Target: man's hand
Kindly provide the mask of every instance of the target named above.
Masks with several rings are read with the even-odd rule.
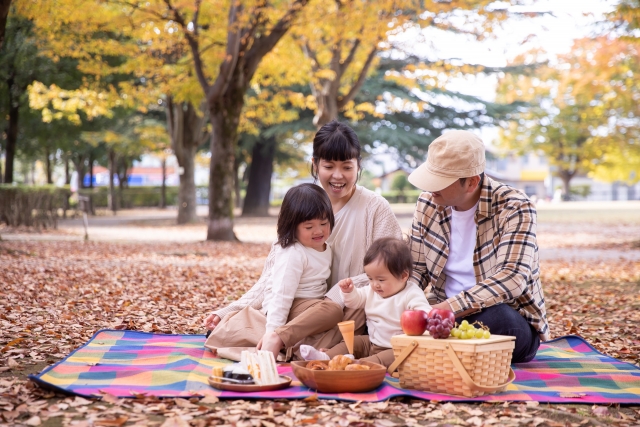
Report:
[[[213,330],[220,323],[221,319],[218,315],[212,313],[203,322],[205,327],[209,330]]]
[[[437,309],[443,309],[451,311],[453,311],[453,310],[450,305],[447,301],[445,301],[434,305],[432,305],[432,308]]]
[[[338,285],[343,293],[350,293],[353,291],[354,287],[353,282],[350,277],[342,280],[338,282]]]

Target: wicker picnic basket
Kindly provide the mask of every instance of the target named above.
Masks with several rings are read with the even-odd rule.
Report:
[[[387,372],[392,373],[398,368],[400,386],[404,388],[469,397],[480,396],[500,392],[516,378],[510,365],[516,337],[509,336],[493,335],[488,339],[475,339],[463,340],[451,337],[444,339],[434,339],[428,335],[416,336],[398,335],[391,338],[395,359]]]

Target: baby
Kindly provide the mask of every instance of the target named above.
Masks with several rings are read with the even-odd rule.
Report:
[[[395,359],[390,341],[392,336],[403,334],[400,322],[402,311],[416,309],[428,312],[432,309],[422,290],[414,284],[407,284],[412,268],[412,258],[409,248],[403,241],[393,238],[384,238],[375,241],[369,248],[364,259],[364,268],[369,280],[369,285],[355,289],[351,279],[345,279],[338,282],[346,306],[353,309],[364,308],[367,321],[368,335],[354,336],[354,358],[380,364],[389,367]],[[310,346],[302,345],[300,351],[305,360],[328,360],[337,355],[349,353],[344,341],[329,350],[319,351]]]

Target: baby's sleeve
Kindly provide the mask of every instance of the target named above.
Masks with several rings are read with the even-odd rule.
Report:
[[[411,286],[410,290],[407,294],[407,302],[406,306],[408,310],[422,310],[428,313],[432,310],[432,308],[427,299],[424,293],[424,291],[414,284],[408,283],[407,286]]]
[[[369,286],[359,288],[355,288],[349,293],[345,293],[341,291],[342,296],[346,307],[354,309],[360,309],[365,307],[367,299],[367,295],[369,291]]]

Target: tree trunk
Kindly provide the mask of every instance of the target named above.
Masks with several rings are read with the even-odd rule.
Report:
[[[78,187],[76,188],[80,189],[84,188],[85,159],[84,155],[78,155],[76,160],[75,155],[72,161],[77,173]]]
[[[166,209],[166,159],[167,158],[163,157],[161,162],[162,176],[161,191],[160,208],[164,209],[165,207]]]
[[[48,147],[45,148],[46,160],[46,170],[47,184],[53,184],[52,177],[52,167],[49,149]]]
[[[2,164],[1,160],[3,151],[2,144],[0,144],[0,184],[4,182],[4,176],[2,172]]]
[[[109,149],[108,154],[109,185],[108,202],[108,208],[114,212],[115,215],[117,208],[116,206],[117,202],[115,191],[114,175],[116,174],[116,155],[113,149]]]
[[[249,176],[246,194],[243,207],[242,216],[268,216],[269,204],[269,200],[275,155],[276,141],[275,137],[271,137],[267,139],[260,138],[253,147],[251,164],[249,168]]]
[[[239,175],[239,170],[241,163],[240,159],[234,156],[234,204],[235,208],[242,208],[243,203],[241,195],[241,183],[242,179]]]
[[[10,8],[11,0],[0,0],[0,49],[2,46],[4,41],[6,28],[6,24]]]
[[[10,100],[9,117],[7,132],[6,152],[5,163],[5,174],[4,183],[8,184],[13,182],[14,166],[18,129],[19,105],[11,100],[12,96],[9,95]],[[11,90],[8,91],[11,95]]]
[[[562,184],[563,200],[567,201],[571,199],[570,184],[571,179],[575,176],[575,172],[568,171],[562,170],[558,172],[560,180],[561,178]]]
[[[178,198],[178,211],[177,224],[185,224],[197,221],[196,206],[195,163],[195,157],[198,147],[204,139],[204,126],[206,119],[205,114],[198,115],[197,109],[190,103],[174,103],[171,96],[167,96],[166,110],[167,114],[167,123],[170,136],[172,149],[181,168]]]
[[[183,146],[183,154],[180,165],[183,169],[183,172],[180,176],[178,200],[178,213],[177,224],[183,224],[191,223],[197,221],[196,204],[195,165],[195,157],[197,146]]]
[[[88,188],[94,188],[93,182],[94,180],[94,162],[93,155],[89,154],[88,166],[89,176],[89,184]]]
[[[63,158],[64,159],[65,175],[65,183],[66,185],[70,185],[71,177],[70,170],[69,159],[67,155],[65,154]]]
[[[210,109],[210,118],[212,126],[211,143],[211,155],[209,189],[209,220],[207,236],[207,240],[236,241],[237,239],[233,231],[233,215],[234,171],[234,154],[240,115],[243,103],[243,93],[239,93],[236,97],[232,95],[225,97]]]

